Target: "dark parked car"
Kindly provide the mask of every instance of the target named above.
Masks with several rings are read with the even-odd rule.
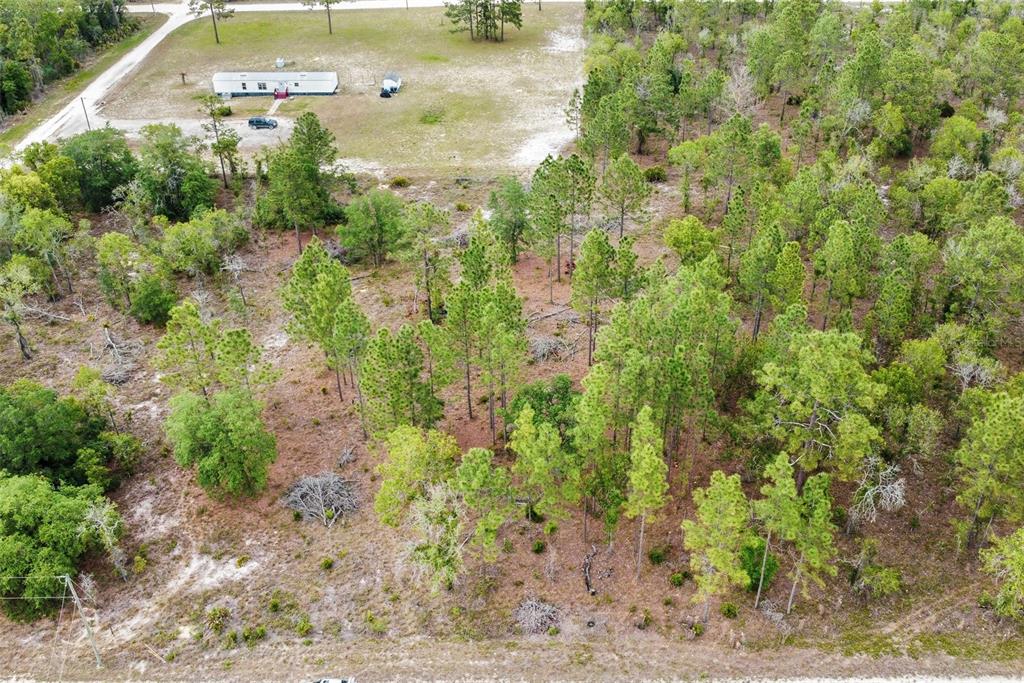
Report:
[[[277,127],[279,123],[274,119],[261,116],[256,116],[248,118],[248,124],[250,128],[257,129],[273,129]]]

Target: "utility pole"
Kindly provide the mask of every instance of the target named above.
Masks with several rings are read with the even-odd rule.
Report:
[[[86,617],[83,610],[83,605],[71,579],[67,574],[63,577],[67,589],[70,593],[76,608],[82,621],[96,661],[97,669],[102,668],[102,664],[90,622]]]
[[[82,106],[86,121],[88,130],[92,131],[91,130],[91,124],[89,119],[88,114],[87,108],[84,101],[84,97],[80,97],[80,101]]]

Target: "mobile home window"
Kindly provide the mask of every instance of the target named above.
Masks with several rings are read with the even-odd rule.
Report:
[[[246,89],[247,91],[247,84],[244,82],[242,82],[241,85],[241,90],[245,91]]]
[[[258,90],[266,90],[267,86],[266,82],[258,82],[257,85]]]
[[[299,87],[299,82],[294,82],[294,87]]]

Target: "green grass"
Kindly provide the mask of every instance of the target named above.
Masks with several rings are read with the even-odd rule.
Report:
[[[33,103],[25,113],[12,117],[14,123],[0,132],[0,154],[8,154],[35,126],[55,114],[94,79],[127,53],[142,42],[167,19],[164,15],[139,14],[134,16],[139,20],[140,25],[137,31],[123,40],[97,52],[95,57],[87,66],[64,78],[54,82],[47,87],[41,99]]]
[[[553,32],[580,31],[582,6],[558,5],[540,11],[525,7],[524,30],[511,32],[504,44],[472,42],[466,34],[453,34],[441,8],[402,10],[352,10],[336,13],[334,35],[328,35],[323,13],[241,14],[222,24],[221,45],[215,45],[208,21],[194,21],[176,30],[154,51],[131,80],[108,98],[103,114],[112,119],[149,119],[158,111],[161,118],[195,118],[194,94],[208,91],[211,74],[224,70],[271,70],[274,57],[284,57],[290,70],[331,70],[339,73],[339,94],[332,97],[298,97],[281,105],[277,115],[286,119],[311,110],[334,132],[341,157],[380,165],[408,174],[502,167],[535,136],[564,127],[562,112],[582,67],[582,54],[551,49]],[[236,117],[266,112],[270,98],[249,97],[231,101]],[[397,71],[403,78],[403,90],[393,99],[378,98],[379,82],[388,71]]]

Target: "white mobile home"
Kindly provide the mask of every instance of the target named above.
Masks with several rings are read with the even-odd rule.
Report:
[[[337,72],[219,72],[214,74],[212,81],[214,93],[220,96],[267,96],[286,97],[290,95],[334,95],[338,88]]]

